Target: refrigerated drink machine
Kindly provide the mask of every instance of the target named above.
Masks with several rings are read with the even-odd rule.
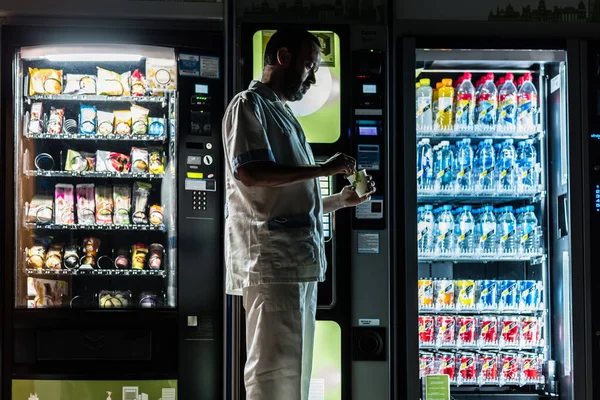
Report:
[[[352,28],[353,37],[360,37],[361,27],[339,27],[333,30],[326,28],[310,30],[320,41],[322,52],[322,63],[316,75],[317,82],[299,102],[287,103],[298,119],[318,162],[323,162],[337,152],[343,152],[357,158],[359,169],[365,169],[376,180],[377,192],[372,200],[355,209],[342,210],[323,217],[328,267],[325,282],[319,284],[317,322],[310,399],[384,399],[390,396],[389,384],[388,285],[388,270],[386,181],[387,106],[386,63],[386,43],[384,31],[379,34],[371,49],[350,40]],[[269,39],[279,26],[244,24],[242,28],[242,86],[236,90],[244,90],[252,79],[260,79],[262,75],[264,49]],[[341,177],[324,177],[320,179],[322,196],[338,193],[349,182]],[[240,354],[240,365],[244,364],[244,356]],[[370,26],[366,31],[373,32]]]

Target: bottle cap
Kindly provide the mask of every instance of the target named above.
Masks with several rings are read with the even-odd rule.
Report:
[[[512,206],[506,206],[505,209],[505,211],[510,212],[514,209],[513,208]]]
[[[514,142],[514,140],[512,139],[507,139],[506,138],[505,143],[512,145]]]
[[[429,211],[432,210],[433,210],[433,206],[431,205],[426,205],[425,204],[424,209]]]
[[[444,211],[447,211],[452,210],[452,206],[450,205],[445,205],[442,207]]]
[[[486,81],[490,81],[490,79],[493,83],[494,79],[494,74],[490,72],[488,73],[487,74],[485,78]]]
[[[465,138],[464,140],[463,138],[463,143],[468,144],[472,143],[471,142],[471,139],[469,138]]]
[[[444,83],[442,82],[437,82],[436,85],[436,90],[444,86]]]
[[[448,78],[444,78],[443,80],[442,78],[442,84],[443,82],[444,86],[452,86],[452,81],[453,83],[452,79]]]
[[[472,78],[472,74],[469,72],[465,72],[463,76],[464,80],[471,80]]]
[[[523,77],[524,81],[532,81],[532,74],[530,72],[526,72]]]
[[[441,143],[440,141],[440,146],[449,146],[449,141],[442,141]]]
[[[422,141],[424,143],[430,143],[430,139],[428,138],[423,138]]]
[[[419,82],[416,82],[415,87],[417,88],[415,89],[419,89],[421,85]]]
[[[463,207],[464,211],[468,211],[472,210],[472,206],[468,205]]]
[[[430,79],[428,78],[423,78],[422,80],[421,78],[419,82],[421,86],[430,86]]]
[[[510,72],[508,72],[505,77],[505,81],[514,81],[514,74]]]

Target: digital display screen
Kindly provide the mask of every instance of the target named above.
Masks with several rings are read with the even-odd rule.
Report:
[[[208,94],[208,85],[200,84],[196,84],[195,87],[195,93],[200,94]]]
[[[378,131],[377,127],[373,126],[360,126],[359,129],[359,136],[376,136],[378,135]]]
[[[377,88],[375,84],[363,84],[363,89],[362,87],[363,94],[376,94],[377,92]]]

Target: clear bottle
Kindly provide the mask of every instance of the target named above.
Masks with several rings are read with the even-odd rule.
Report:
[[[474,150],[473,167],[472,176],[473,174],[473,188],[478,189],[477,184],[479,175],[481,172],[482,167],[481,160],[481,150],[483,146],[484,142],[485,141],[480,141],[478,145]]]
[[[465,130],[472,129],[474,121],[475,105],[475,88],[471,81],[472,76],[470,73],[466,72],[461,79],[457,87],[456,94],[455,108],[454,125],[457,130]]]
[[[516,178],[515,155],[515,150],[513,144],[513,139],[506,139],[502,145],[499,157],[500,170],[499,173],[499,191],[504,192],[514,192],[516,189]]]
[[[519,165],[519,179],[522,190],[526,192],[532,192],[537,190],[538,182],[538,176],[536,168],[537,162],[537,152],[531,138],[523,142],[523,148]]]
[[[504,84],[499,92],[499,104],[500,116],[498,121],[498,125],[503,132],[514,132],[516,129],[516,118],[518,102],[517,90],[514,84],[514,75],[511,73],[507,73],[506,75]]]
[[[452,255],[455,249],[454,232],[454,219],[452,215],[452,205],[444,205],[437,218],[437,230],[436,234],[437,240],[437,250],[440,255]]]
[[[436,185],[439,190],[445,192],[453,190],[454,180],[454,155],[450,148],[448,141],[442,141],[438,151],[439,157],[439,169],[436,175]]]
[[[430,140],[426,138],[421,140],[417,146],[417,183],[419,189],[431,189],[433,182],[433,150],[430,144]]]
[[[494,83],[494,73],[488,73],[485,77],[484,81],[477,95],[476,102],[476,117],[479,128],[489,130],[495,127],[497,118],[498,101],[497,96],[497,89]]]
[[[522,254],[537,254],[539,251],[539,247],[537,231],[538,227],[538,221],[534,211],[534,206],[525,206],[520,219],[519,239],[520,237],[520,250]]]
[[[471,140],[469,139],[463,139],[460,143],[457,152],[458,166],[457,181],[458,191],[467,191],[472,190],[472,180],[473,158],[473,151],[470,144]]]
[[[419,85],[416,90],[417,114],[416,113],[417,123],[417,129],[423,131],[431,130],[433,126],[432,98],[433,92],[430,83],[430,79],[425,78],[416,83]]]
[[[453,112],[454,90],[451,79],[446,78],[442,80],[443,86],[438,91],[438,110],[436,120],[437,129],[444,130],[452,129],[453,125]]]
[[[433,169],[434,181],[440,169],[440,160],[439,145],[434,145],[432,149],[433,151]]]
[[[537,129],[537,119],[538,97],[536,88],[532,81],[531,73],[527,73],[522,77],[523,81],[521,86],[518,90],[518,101],[517,124],[518,131],[533,132]]]
[[[433,206],[429,205],[422,206],[424,207],[419,207],[418,228],[418,247],[419,253],[425,254],[429,254],[433,251],[434,237],[434,229],[435,227],[433,211]]]
[[[480,156],[479,158],[481,166],[480,171],[478,175],[478,186],[479,190],[484,191],[491,191],[495,182],[494,177],[494,172],[496,161],[495,153],[492,139],[486,139],[480,151]]]
[[[497,237],[496,233],[497,225],[496,217],[494,213],[494,208],[491,206],[484,206],[481,211],[481,215],[479,221],[480,228],[479,245],[481,253],[488,256],[494,256],[497,252]]]
[[[436,82],[436,87],[433,91],[432,98],[433,105],[432,103],[433,118],[437,118],[438,113],[439,109],[439,89],[445,85],[441,82]],[[436,124],[437,126],[437,121]]]
[[[475,253],[475,221],[471,211],[473,206],[463,206],[459,212],[456,219],[458,220],[457,229],[455,235],[457,239],[457,247],[459,254],[466,255],[471,255]]]
[[[516,227],[516,221],[513,212],[512,206],[505,206],[502,210],[497,219],[497,230],[499,238],[499,252],[501,256],[508,256],[517,254]]]

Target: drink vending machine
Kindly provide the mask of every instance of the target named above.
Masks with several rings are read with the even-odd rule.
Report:
[[[581,355],[584,315],[575,308],[584,298],[577,292],[583,277],[580,223],[572,222],[583,192],[579,178],[572,178],[581,167],[580,132],[570,121],[580,112],[577,91],[570,68],[576,68],[579,55],[576,46],[552,47],[547,50],[509,49],[478,49],[475,43],[453,43],[404,38],[401,47],[404,119],[398,130],[404,132],[405,160],[398,160],[396,171],[403,164],[407,188],[400,191],[404,210],[398,210],[398,220],[416,230],[414,238],[407,239],[403,292],[409,297],[405,312],[408,320],[415,321],[405,345],[419,349],[408,353],[415,367],[406,366],[415,385],[407,384],[413,395],[419,396],[419,380],[436,373],[449,376],[452,397],[458,399],[486,396],[497,398],[518,395],[520,400],[557,396],[568,399],[578,398],[577,378],[585,370]]]

